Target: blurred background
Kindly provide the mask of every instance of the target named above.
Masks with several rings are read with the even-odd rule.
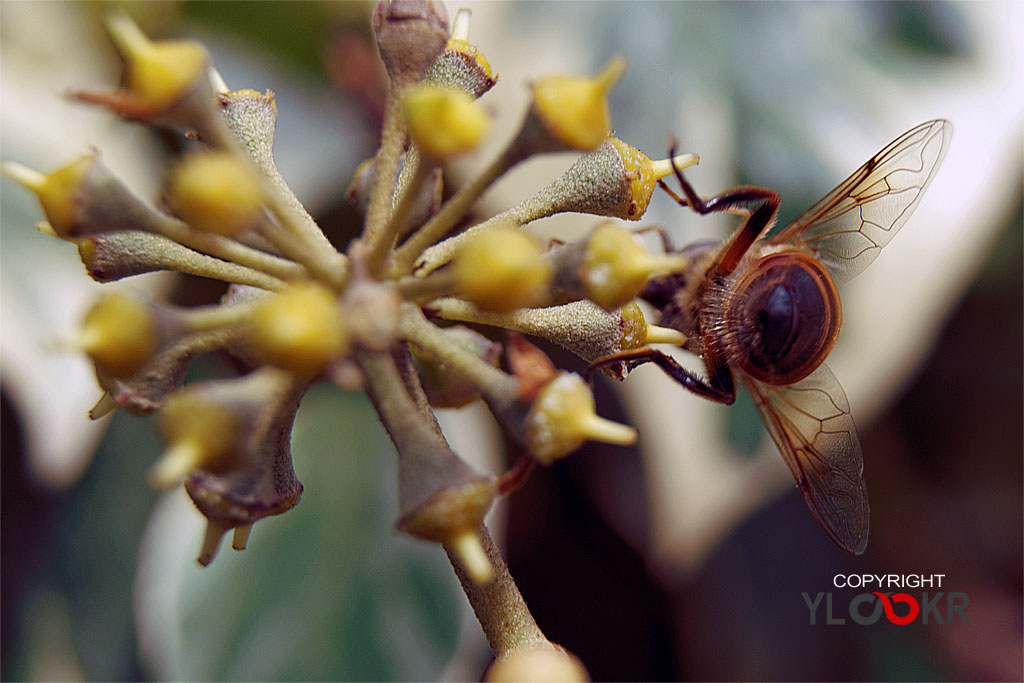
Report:
[[[475,3],[470,39],[484,51],[500,81],[483,99],[496,121],[486,148],[450,168],[450,187],[482,167],[522,120],[528,80],[546,72],[592,73],[618,52],[631,64],[611,98],[615,135],[658,159],[672,136],[703,160],[687,177],[705,195],[745,182],[769,186],[782,195],[781,223],[794,218],[900,133],[935,116],[953,121],[954,142],[916,214],[870,269],[843,289],[845,328],[829,364],[846,389],[861,433],[872,512],[871,542],[865,555],[853,558],[836,549],[813,520],[748,400],[727,408],[693,398],[653,368],[639,368],[623,384],[599,383],[600,412],[641,428],[637,449],[594,448],[537,473],[493,519],[514,576],[545,633],[581,657],[596,680],[1021,680],[1022,676],[1022,231],[1024,11],[1019,3]],[[70,246],[35,232],[39,209],[27,192],[4,179],[0,185],[2,369],[2,567],[0,674],[4,680],[462,680],[480,678],[490,655],[441,552],[396,535],[393,453],[366,400],[321,385],[307,395],[296,422],[292,452],[306,493],[295,511],[259,523],[244,554],[224,549],[208,570],[195,565],[203,523],[182,492],[160,496],[145,486],[145,472],[161,449],[152,420],[119,415],[89,424],[85,413],[100,394],[85,362],[57,351],[97,293]],[[279,113],[276,155],[282,172],[340,248],[356,232],[359,219],[342,197],[353,169],[373,152],[384,97],[367,23],[371,6],[359,3],[171,3],[128,3],[127,9],[151,36],[200,38],[230,86],[275,90]],[[100,25],[113,3],[2,3],[0,9],[0,155],[42,170],[53,170],[93,144],[133,188],[152,197],[180,142],[63,99],[67,88],[116,84],[121,66]],[[859,591],[832,586],[835,574],[945,574],[943,589],[968,594],[968,624],[811,625],[802,593],[833,592],[839,610]],[[469,409],[441,417],[457,451],[493,472],[514,457],[483,410]],[[517,167],[484,196],[477,211],[488,216],[532,194],[573,162],[559,154]],[[664,225],[677,244],[726,236],[736,217],[697,217],[658,195],[640,225]],[[217,300],[222,286],[198,279],[144,276],[124,285],[192,304]],[[595,224],[588,217],[554,217],[530,226],[537,234],[571,236]],[[193,369],[195,379],[233,373],[229,359],[211,355]],[[580,362],[546,346],[559,365],[580,370]]]

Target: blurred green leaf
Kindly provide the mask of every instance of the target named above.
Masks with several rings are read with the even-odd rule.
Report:
[[[364,3],[341,3],[341,10],[336,3],[314,2],[271,2],[251,3],[227,2],[187,2],[182,4],[183,18],[217,27],[243,37],[260,46],[261,50],[279,55],[296,67],[313,74],[322,74],[324,49],[332,26],[344,22],[347,15],[358,18],[358,28],[365,28],[369,12]]]
[[[55,568],[70,608],[76,649],[84,672],[91,680],[118,680],[135,677],[138,669],[132,614],[131,589],[135,573],[137,550],[148,514],[157,496],[146,484],[146,471],[162,449],[151,418],[143,419],[118,411],[91,467],[62,512],[63,523],[57,528],[58,556]]]

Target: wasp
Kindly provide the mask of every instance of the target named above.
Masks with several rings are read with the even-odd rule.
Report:
[[[659,325],[674,328],[687,336],[684,348],[700,356],[707,370],[706,378],[684,368],[671,357],[650,347],[627,351],[596,360],[591,369],[623,363],[628,371],[646,362],[654,363],[687,390],[713,401],[732,405],[737,395],[737,380],[747,389],[814,517],[837,545],[854,555],[865,551],[869,532],[869,507],[861,447],[844,389],[824,362],[837,340],[843,316],[837,286],[863,271],[909,219],[939,167],[951,140],[952,124],[944,118],[923,123],[901,135],[790,224],[773,233],[781,198],[777,193],[764,187],[742,186],[702,200],[677,168],[674,173],[683,197],[659,180],[660,186],[680,204],[702,214],[724,211],[746,216],[744,223],[724,243],[697,243],[682,250],[690,257],[687,269],[652,279],[639,295],[656,309]]]

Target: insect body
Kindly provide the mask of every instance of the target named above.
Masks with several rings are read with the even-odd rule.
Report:
[[[946,152],[953,128],[947,120],[937,119],[920,125],[900,136],[784,229],[763,238],[776,219],[780,197],[770,189],[743,186],[702,200],[677,169],[675,174],[684,192],[681,198],[662,183],[662,187],[679,202],[702,214],[719,211],[748,213],[745,223],[725,243],[702,243],[685,248],[691,259],[689,269],[652,280],[640,295],[659,311],[659,324],[677,329],[687,336],[686,348],[701,356],[709,373],[706,380],[685,369],[670,357],[651,348],[628,351],[596,361],[594,367],[625,361],[628,369],[652,361],[691,392],[730,405],[736,398],[736,378],[746,387],[815,517],[831,538],[847,552],[860,554],[868,540],[869,510],[861,448],[844,390],[824,362],[838,337],[842,315],[836,284],[850,279],[868,266],[912,214]]]

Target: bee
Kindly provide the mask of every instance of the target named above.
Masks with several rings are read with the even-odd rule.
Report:
[[[686,336],[685,348],[701,357],[708,373],[706,379],[684,368],[668,355],[647,347],[626,351],[594,361],[590,369],[624,364],[627,371],[651,361],[689,391],[713,401],[731,405],[735,401],[737,379],[746,388],[815,518],[834,542],[849,553],[860,554],[866,549],[869,531],[869,507],[861,447],[844,389],[824,362],[837,340],[843,316],[837,286],[863,271],[908,220],[934,176],[948,148],[953,126],[945,119],[925,122],[901,135],[785,228],[769,234],[777,219],[780,197],[769,188],[740,186],[702,200],[677,168],[674,174],[683,192],[682,198],[660,180],[661,187],[679,203],[701,214],[723,211],[747,216],[740,228],[723,243],[697,243],[682,250],[690,257],[687,269],[652,279],[639,295],[657,310],[659,325],[674,328]]]

